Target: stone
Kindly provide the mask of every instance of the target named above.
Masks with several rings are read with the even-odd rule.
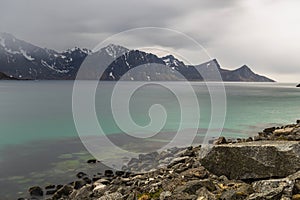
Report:
[[[58,190],[53,189],[55,190],[48,190],[46,191],[46,195],[51,195],[56,194],[54,193]]]
[[[91,184],[92,182],[92,180],[88,177],[84,177],[82,180],[87,184]]]
[[[216,200],[216,198],[214,194],[208,191],[206,187],[201,187],[203,188],[200,188],[197,192],[198,197],[197,200]]]
[[[109,180],[105,179],[101,178],[103,179],[100,179],[95,182],[94,181],[94,185],[101,184],[107,185],[111,182]]]
[[[122,176],[126,173],[123,171],[116,171],[115,174],[117,176]]]
[[[45,186],[46,191],[47,190],[51,189],[55,189],[56,186],[54,185],[49,185]]]
[[[58,199],[64,197],[62,196],[67,196],[71,194],[73,191],[73,187],[69,185],[64,185],[63,187],[58,190],[57,191],[53,196],[54,199]]]
[[[213,186],[210,185],[210,183],[209,183],[205,180],[193,180],[188,182],[184,185],[180,186],[177,189],[176,187],[175,193],[182,193],[195,194],[197,190],[198,190],[202,187],[204,187],[208,185],[210,186],[209,187],[214,189]]]
[[[99,198],[98,200],[118,200],[122,199],[122,194],[118,192],[114,192],[116,193],[107,194]]]
[[[250,198],[248,199],[260,199],[263,197],[266,199],[280,199],[280,200],[284,197],[291,197],[292,195],[295,182],[290,179],[292,178],[283,178],[281,179],[274,179],[257,181],[252,183],[252,188],[254,189],[254,193],[248,197]]]
[[[168,166],[169,168],[179,163],[185,163],[187,159],[191,158],[187,156],[183,157],[174,158],[173,160],[172,160]]]
[[[159,198],[160,200],[164,200],[168,198],[169,197],[171,197],[172,193],[169,191],[164,191],[160,193],[160,197]]]
[[[74,189],[77,190],[83,187],[86,183],[86,182],[82,180],[78,180],[73,183],[74,185]]]
[[[300,200],[300,194],[296,194],[292,196],[292,200]]]
[[[97,184],[95,188],[94,187],[93,192],[100,191],[104,190],[106,187],[106,185],[102,184]]]
[[[225,138],[226,137],[220,137],[212,143],[215,145],[224,144],[228,143],[227,142]]]
[[[300,87],[300,84],[299,84],[295,87]]]
[[[90,198],[92,194],[92,186],[90,185],[86,185],[84,186],[78,190],[75,190],[70,194],[68,199],[73,200],[88,200],[92,199]]]
[[[113,171],[111,170],[105,170],[104,175],[107,177],[113,177],[114,175]]]
[[[96,159],[90,159],[86,162],[89,164],[94,164],[98,162]]]
[[[215,146],[202,157],[201,164],[212,173],[219,176],[224,175],[231,179],[261,179],[275,177],[285,177],[294,173],[300,170],[300,147],[299,142],[295,141],[256,141],[254,142],[242,143],[218,145]]]
[[[76,176],[78,177],[76,178],[82,178],[86,176],[87,176],[87,174],[83,172],[78,172]]]
[[[224,191],[221,195],[219,199],[226,200],[243,200],[247,197],[245,195],[238,193],[234,190],[226,190],[228,191]]]
[[[262,131],[265,133],[273,133],[274,130],[275,132],[276,128],[277,127],[269,127],[271,128],[267,128]]]
[[[28,190],[30,195],[33,196],[43,196],[44,193],[42,188],[38,186],[34,186],[34,187],[29,188],[29,190]]]

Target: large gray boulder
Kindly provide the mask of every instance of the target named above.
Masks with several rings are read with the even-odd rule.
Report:
[[[254,142],[228,144],[224,144],[213,146],[213,148],[205,154],[201,160],[201,164],[212,173],[219,176],[224,175],[231,179],[261,179],[275,177],[285,177],[294,173],[300,170],[300,146],[299,141],[256,141]]]

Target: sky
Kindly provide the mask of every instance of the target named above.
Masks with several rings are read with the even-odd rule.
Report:
[[[300,50],[300,0],[228,0],[224,1],[210,0],[147,0],[143,1],[139,0],[86,0],[82,1],[76,0],[0,0],[0,32],[8,32],[21,39],[42,47],[46,47],[60,51],[76,46],[92,49],[100,42],[111,36],[130,29],[146,27],[157,27],[171,29],[185,34],[196,41],[204,47],[211,57],[215,58],[219,61],[223,68],[234,69],[246,64],[255,72],[269,77],[279,82],[300,82],[300,58],[299,54]],[[162,35],[159,41],[150,34],[145,37],[138,39],[131,37],[136,46],[142,46],[145,39],[149,45],[153,45],[158,48],[167,48],[172,52],[184,52],[191,55],[191,59],[196,62],[199,55],[183,40],[178,40],[174,37],[170,37],[166,34]]]

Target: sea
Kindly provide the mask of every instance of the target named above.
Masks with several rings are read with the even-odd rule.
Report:
[[[101,161],[101,157],[124,161],[131,159],[118,152],[118,147],[137,153],[143,153],[159,149],[167,144],[178,134],[185,138],[193,138],[192,142],[187,141],[186,145],[197,145],[202,143],[208,135],[212,133],[211,138],[222,136],[234,138],[246,138],[252,136],[267,127],[278,126],[294,122],[300,118],[300,89],[296,87],[296,83],[254,83],[236,82],[216,83],[192,82],[188,83],[178,82],[107,82],[96,83],[92,81],[76,81],[81,87],[74,96],[74,81],[13,81],[0,81],[0,199],[16,199],[20,197],[26,197],[28,188],[34,185],[45,186],[51,184],[63,184],[74,180],[77,172],[84,171],[92,174],[101,173],[104,169],[112,167],[102,163],[94,165],[86,164],[87,159],[92,159],[94,155],[82,140],[88,138],[93,141],[95,137],[103,138],[100,152],[97,152],[97,159]],[[94,115],[89,115],[90,107],[95,110]],[[179,138],[178,145],[183,141]],[[96,120],[99,125],[93,125]],[[102,127],[98,131],[95,127]]]

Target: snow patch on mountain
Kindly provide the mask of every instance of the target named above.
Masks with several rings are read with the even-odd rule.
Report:
[[[67,73],[70,71],[68,70],[64,70],[56,69],[54,65],[49,65],[46,61],[42,60],[41,59],[41,64],[44,66],[49,68],[50,69],[55,71],[59,73]]]
[[[34,61],[36,59],[27,54],[27,52],[22,49],[20,49],[20,53],[28,60],[30,61]]]

